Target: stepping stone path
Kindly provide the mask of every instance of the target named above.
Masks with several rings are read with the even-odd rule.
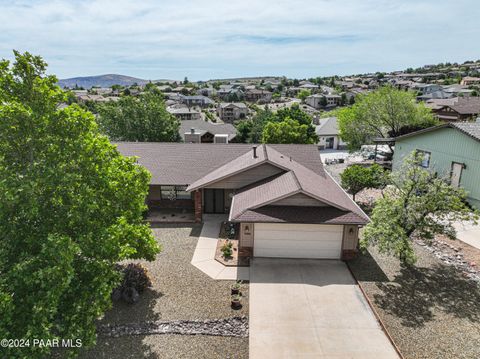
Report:
[[[244,316],[242,317],[235,317],[223,319],[203,320],[185,320],[163,321],[150,321],[120,325],[103,325],[98,328],[98,335],[106,337],[115,337],[135,335],[169,334],[192,335],[206,335],[215,336],[238,337],[248,337],[248,318]]]

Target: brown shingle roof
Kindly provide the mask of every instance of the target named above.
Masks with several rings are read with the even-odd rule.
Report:
[[[274,178],[262,181],[258,184],[251,185],[235,194],[232,201],[230,215],[230,220],[237,220],[243,213],[249,209],[258,207],[279,199],[298,193],[301,189],[297,180],[293,172],[289,171],[279,176],[275,176]]]
[[[336,208],[330,207],[311,207],[289,206],[271,206],[265,206],[260,208],[248,210],[241,214],[237,219],[240,222],[256,222],[279,223],[301,223],[324,224],[365,224],[365,219],[352,212],[342,211]]]
[[[151,185],[189,185],[221,166],[248,152],[252,154],[252,144],[237,144],[231,143],[227,145],[223,144],[172,143],[134,142],[114,142],[121,155],[138,157],[138,163],[150,171],[152,176]],[[318,150],[315,145],[294,145],[277,144],[268,146],[276,149],[285,155],[297,160],[313,171],[320,174],[324,173]]]
[[[239,156],[233,160],[213,170],[202,178],[200,178],[189,186],[187,190],[191,191],[196,189],[218,181],[235,174],[243,171],[257,166],[265,162],[266,160],[265,154],[261,146],[258,146],[256,150],[256,157],[253,156],[253,149]]]
[[[252,145],[240,144],[199,144],[177,143],[144,143],[118,142],[116,147],[124,156],[138,156],[138,162],[149,170],[152,175],[151,184],[170,185],[190,185],[188,190],[199,188],[258,165],[267,162],[284,170],[284,173],[251,185],[236,193],[232,201],[230,218],[235,221],[247,214],[260,213],[258,209],[281,199],[300,192],[334,207],[343,214],[338,213],[338,217],[349,219],[351,223],[366,223],[369,219],[323,168],[316,145],[259,145],[256,150],[257,158],[253,157]]]
[[[475,114],[480,114],[480,97],[459,97],[457,101],[453,104],[448,106],[458,113],[461,114],[468,115],[472,114],[477,115]]]
[[[357,213],[366,219],[369,219],[365,214],[337,183],[333,179],[327,172],[323,172],[323,174],[319,175],[315,173],[300,162],[292,159],[286,158],[277,151],[269,146],[267,146],[267,151],[269,159],[273,162],[285,167],[294,172],[302,192],[319,200],[337,207]]]

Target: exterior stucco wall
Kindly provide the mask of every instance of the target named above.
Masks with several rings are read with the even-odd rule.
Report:
[[[318,145],[321,150],[326,149],[326,139],[332,137],[334,138],[334,142],[333,149],[346,149],[347,145],[347,143],[342,140],[338,135],[322,135],[320,136],[319,137],[319,141],[317,145]]]
[[[404,158],[415,150],[421,150],[431,152],[430,164],[429,169],[436,171],[441,176],[450,178],[450,173],[453,162],[463,163],[467,166],[462,172],[460,184],[468,193],[470,203],[480,209],[480,142],[455,129],[449,128],[443,128],[437,130],[398,140],[395,147],[393,166],[394,171],[399,169]]]

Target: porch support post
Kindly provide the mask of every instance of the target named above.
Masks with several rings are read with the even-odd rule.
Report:
[[[359,229],[358,225],[344,225],[341,259],[345,261],[351,260],[356,257],[358,250],[358,237]]]
[[[195,222],[197,223],[201,223],[202,221],[202,214],[203,210],[202,205],[202,194],[201,189],[197,189],[199,190],[195,190],[194,195],[194,206]]]

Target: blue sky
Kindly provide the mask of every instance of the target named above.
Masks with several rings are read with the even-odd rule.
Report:
[[[457,62],[480,58],[480,3],[476,0],[302,0],[295,1],[273,0],[252,1],[182,0],[171,1],[155,0],[130,1],[124,0],[73,0],[69,1],[49,0],[0,0],[0,58],[11,58],[11,50],[16,49],[42,55],[49,64],[49,72],[57,74],[59,78],[115,73],[150,79],[182,79],[187,76],[192,80],[245,76],[282,75],[299,78],[337,74],[350,74],[401,69],[446,61]]]

